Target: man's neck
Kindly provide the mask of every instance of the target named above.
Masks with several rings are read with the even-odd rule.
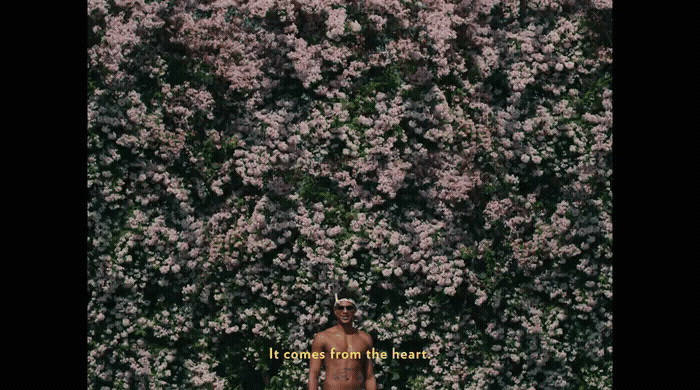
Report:
[[[351,334],[356,333],[356,327],[355,329],[352,325],[352,323],[347,324],[343,324],[339,322],[336,326],[344,333],[347,334]]]

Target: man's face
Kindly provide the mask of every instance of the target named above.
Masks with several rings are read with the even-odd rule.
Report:
[[[334,312],[338,320],[343,324],[352,324],[353,317],[356,311],[356,307],[352,303],[345,301],[341,301],[334,306]]]

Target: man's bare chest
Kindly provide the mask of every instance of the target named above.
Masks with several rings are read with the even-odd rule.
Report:
[[[358,335],[333,334],[328,337],[326,345],[328,352],[332,351],[337,352],[357,353],[364,354],[368,350],[369,344]]]

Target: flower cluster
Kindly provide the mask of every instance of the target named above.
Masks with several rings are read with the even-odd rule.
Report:
[[[271,390],[305,387],[308,362],[269,360],[268,350],[308,351],[313,334],[333,324],[332,295],[345,285],[362,292],[357,326],[373,335],[377,350],[425,350],[431,358],[409,363],[376,360],[377,383],[384,389],[588,388],[609,389],[612,381],[612,82],[611,1],[534,0],[522,2],[435,0],[415,1],[259,0],[168,1],[90,0],[88,4],[88,311],[88,388],[234,388],[256,382]]]

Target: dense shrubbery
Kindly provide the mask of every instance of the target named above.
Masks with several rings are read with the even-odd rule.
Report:
[[[330,326],[332,295],[343,284],[364,292],[358,326],[374,336],[376,349],[426,350],[432,358],[425,362],[375,361],[378,383],[385,389],[610,388],[612,379],[611,72],[612,56],[610,0],[461,1],[335,0],[179,1],[88,0],[88,388],[197,388],[296,389],[305,386],[308,361],[269,361],[267,350],[308,351],[313,333]]]

